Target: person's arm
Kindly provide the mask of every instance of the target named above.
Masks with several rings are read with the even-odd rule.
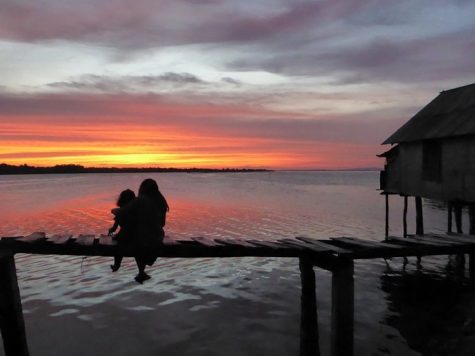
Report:
[[[108,231],[108,235],[111,236],[117,229],[119,225],[119,223],[115,220],[114,224],[113,225]]]

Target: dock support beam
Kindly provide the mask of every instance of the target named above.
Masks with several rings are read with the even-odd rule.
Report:
[[[415,197],[416,215],[416,235],[422,236],[424,233],[423,217],[422,198],[420,197]]]
[[[15,263],[13,254],[8,252],[0,252],[0,327],[6,356],[29,356],[22,309],[20,296],[16,273]]]
[[[385,197],[385,238],[387,239],[389,235],[389,196],[386,192]]]
[[[335,267],[332,271],[332,301],[331,342],[331,356],[352,356],[353,352],[354,334],[353,336],[354,326],[354,264],[353,260],[342,259]]]
[[[408,201],[408,197],[406,196],[404,196],[404,202],[403,219],[403,237],[407,238],[407,219]]]
[[[462,205],[460,202],[456,202],[454,205],[454,210],[456,227],[457,233],[461,234],[462,232],[463,234],[462,225]]]
[[[448,234],[452,233],[452,217],[453,207],[452,202],[449,201],[447,206],[448,212],[448,214],[447,219],[448,217],[447,224],[447,232]]]
[[[303,257],[299,259],[300,272],[301,274],[301,284],[302,288],[301,293],[301,310],[300,333],[300,356],[320,356],[318,323],[316,291],[315,274],[313,268],[313,263],[309,260]]]
[[[469,230],[469,234],[471,235],[475,235],[475,203],[470,203],[468,208],[469,210],[469,226],[470,224]]]
[[[469,253],[469,276],[472,281],[475,281],[475,253],[471,253],[470,255]]]

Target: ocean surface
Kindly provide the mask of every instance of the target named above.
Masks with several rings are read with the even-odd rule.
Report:
[[[16,261],[31,356],[80,355],[207,355],[299,355],[300,281],[297,259],[270,258],[182,259],[159,259],[148,271],[153,278],[142,285],[135,283],[136,268],[133,259],[126,259],[117,274],[110,271],[111,259],[98,257],[40,256],[18,254]],[[121,189],[131,188],[136,191],[141,181],[149,177],[156,179],[170,206],[165,233],[172,238],[185,239],[193,236],[257,238],[270,240],[301,235],[315,238],[351,236],[377,241],[384,237],[384,198],[377,192],[379,172],[288,172],[192,174],[181,173],[34,175],[0,176],[0,236],[22,235],[37,231],[52,233],[104,234],[112,224],[111,210]],[[357,261],[355,267],[355,355],[447,355],[468,346],[466,327],[472,323],[475,294],[468,282],[467,273],[458,269],[456,257],[423,258],[420,267],[414,257],[405,264],[402,259]],[[329,272],[316,268],[320,348],[323,355],[329,355],[331,279]],[[442,204],[424,200],[425,231],[445,232],[446,213]],[[390,196],[390,234],[402,235],[402,198]],[[409,232],[414,232],[414,202],[410,200],[408,216]]]

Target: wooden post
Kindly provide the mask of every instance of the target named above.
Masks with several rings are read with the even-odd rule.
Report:
[[[408,201],[408,197],[406,196],[404,196],[404,202],[403,219],[403,236],[406,237],[407,237],[407,219]]]
[[[0,251],[0,327],[6,356],[29,356],[24,322],[18,284],[17,281],[15,263],[13,254],[9,252]]]
[[[448,214],[447,229],[447,233],[452,233],[452,215],[453,207],[452,202],[448,202]]]
[[[354,281],[353,277],[354,269],[354,265],[353,260],[342,259],[332,271],[332,297],[331,352],[332,356],[353,356],[353,347],[354,337],[353,333],[354,327]]]
[[[460,202],[456,202],[454,205],[455,220],[457,233],[461,234],[462,232],[463,234],[462,227],[462,205]]]
[[[470,222],[469,233],[471,235],[475,235],[475,203],[470,203],[469,206],[469,224]]]
[[[415,197],[416,215],[416,235],[422,236],[424,233],[423,217],[422,198],[420,197]]]
[[[320,356],[318,324],[317,305],[316,292],[315,275],[312,262],[302,256],[299,260],[299,264],[301,276],[301,283],[302,287],[301,294],[301,310],[300,333],[300,356]]]
[[[469,253],[469,276],[472,281],[475,281],[475,253],[471,253],[470,255]]]
[[[389,234],[389,200],[387,192],[385,195],[385,235],[386,239],[388,238]]]

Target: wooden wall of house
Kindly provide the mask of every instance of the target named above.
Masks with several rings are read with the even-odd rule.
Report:
[[[460,200],[468,202],[475,202],[475,136],[469,137],[453,138],[440,141],[441,155],[440,178],[428,177],[427,171],[424,171],[424,142],[404,143],[399,145],[398,154],[393,157],[388,157],[386,169],[386,186],[385,191],[398,194],[446,200]]]

